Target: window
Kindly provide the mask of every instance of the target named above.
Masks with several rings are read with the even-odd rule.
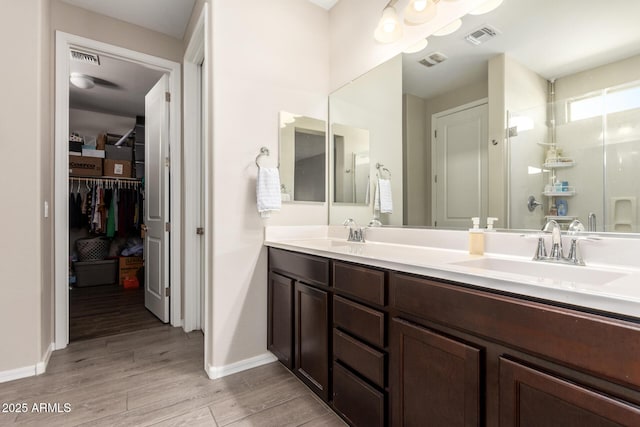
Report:
[[[621,89],[604,89],[601,93],[570,101],[568,102],[569,116],[569,121],[576,121],[609,114],[640,108],[640,84],[632,87],[628,87]]]

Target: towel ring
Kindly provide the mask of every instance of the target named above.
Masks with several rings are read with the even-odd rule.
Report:
[[[380,173],[381,174],[385,172],[388,174],[388,178],[391,178],[391,173],[389,169],[384,167],[384,165],[379,163],[376,163],[376,168]]]
[[[270,155],[270,152],[268,148],[263,146],[263,147],[260,148],[260,152],[256,157],[255,162],[257,167],[261,167],[260,166],[258,162],[261,157],[268,156]]]

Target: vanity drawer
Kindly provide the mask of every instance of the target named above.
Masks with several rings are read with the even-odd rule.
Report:
[[[385,272],[363,267],[356,266],[339,262],[335,262],[333,272],[333,284],[336,289],[363,300],[383,307],[386,303]]]
[[[384,313],[348,300],[338,296],[334,296],[333,319],[334,325],[346,331],[355,335],[371,344],[382,348],[385,344],[385,324]]]
[[[315,284],[328,285],[329,281],[329,260],[324,258],[272,248],[269,248],[269,265],[271,270],[274,270],[286,275],[288,274],[300,279],[304,282]]]
[[[354,426],[364,426],[369,427],[385,425],[385,398],[384,394],[364,382],[338,363],[333,363],[333,406],[340,413]]]
[[[334,358],[355,370],[374,383],[382,388],[384,387],[385,377],[384,373],[385,363],[385,354],[334,328],[333,335],[333,348]]]

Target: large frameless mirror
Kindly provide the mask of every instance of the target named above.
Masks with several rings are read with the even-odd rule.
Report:
[[[295,114],[280,111],[279,156],[282,202],[325,202],[326,176],[326,121]]]

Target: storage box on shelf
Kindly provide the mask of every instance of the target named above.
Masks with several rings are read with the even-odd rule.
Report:
[[[108,144],[105,146],[106,154],[105,159],[116,160],[122,160],[131,162],[133,159],[133,148],[128,146],[123,145],[119,146]]]
[[[104,165],[103,174],[105,177],[126,178],[131,178],[132,174],[132,163],[129,161],[122,160],[104,159]]]
[[[79,177],[99,177],[103,175],[103,161],[101,158],[78,156],[69,156],[69,175]]]

